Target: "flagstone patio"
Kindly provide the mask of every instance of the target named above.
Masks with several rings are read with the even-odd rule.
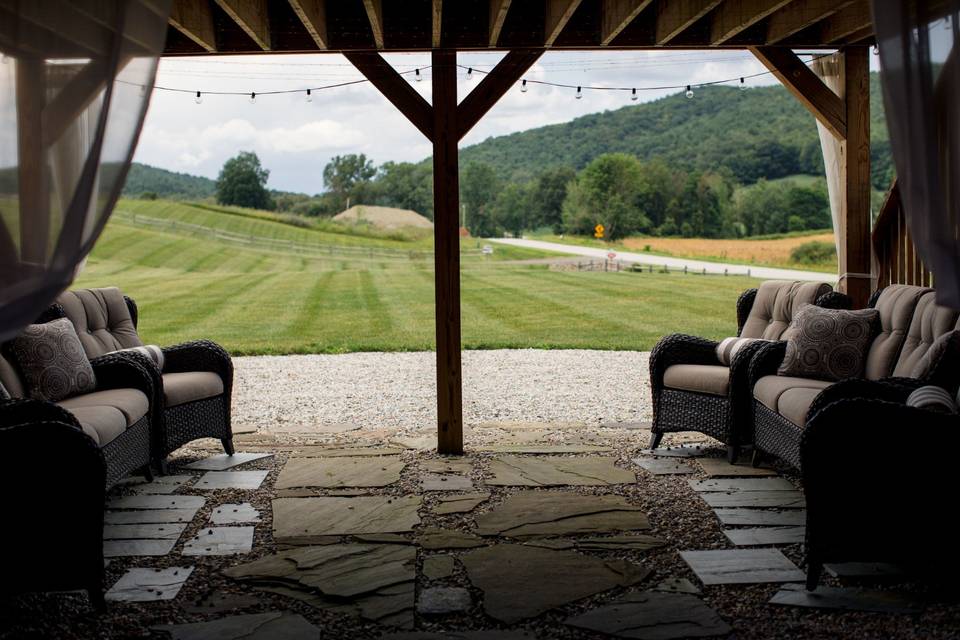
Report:
[[[838,564],[815,593],[802,589],[803,494],[784,469],[756,469],[745,464],[729,465],[714,443],[676,436],[655,453],[643,450],[647,432],[634,428],[520,422],[472,428],[466,456],[443,458],[426,449],[382,445],[387,442],[428,440],[426,433],[393,438],[373,429],[349,430],[308,439],[251,434],[237,437],[238,456],[211,455],[216,444],[201,441],[173,455],[170,474],[148,483],[133,478],[115,489],[106,505],[104,539],[110,607],[105,617],[89,617],[82,595],[42,596],[32,606],[55,607],[56,616],[25,618],[19,624],[63,637],[126,637],[133,628],[151,627],[158,638],[509,638],[544,638],[831,637],[840,625],[867,637],[912,637],[920,627],[932,638],[960,624],[960,605],[931,590],[862,564],[859,573]]]

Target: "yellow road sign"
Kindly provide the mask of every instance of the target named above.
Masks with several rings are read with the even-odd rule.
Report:
[[[605,227],[601,224],[597,224],[595,228],[595,237],[599,239],[604,237]]]

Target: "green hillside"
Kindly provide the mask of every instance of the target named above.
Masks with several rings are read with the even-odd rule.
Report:
[[[208,178],[175,172],[135,162],[130,167],[123,191],[123,195],[131,197],[138,197],[145,193],[152,193],[162,198],[201,199],[214,196],[215,190],[215,181]]]
[[[530,179],[550,167],[569,166],[579,170],[599,154],[624,151],[643,160],[662,158],[668,165],[690,171],[716,171],[727,168],[740,183],[749,184],[760,178],[774,179],[794,174],[822,174],[822,159],[815,120],[803,106],[781,86],[754,88],[743,91],[733,87],[716,86],[697,89],[695,98],[687,99],[682,92],[651,102],[579,117],[569,122],[492,138],[460,150],[461,167],[480,161],[495,167],[503,179],[518,181]],[[886,190],[892,177],[889,143],[883,115],[879,77],[873,73],[871,85],[871,123],[874,185]]]

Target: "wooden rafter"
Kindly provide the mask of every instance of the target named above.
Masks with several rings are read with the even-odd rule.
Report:
[[[428,102],[376,52],[344,52],[344,56],[420,131],[429,139],[433,139],[433,110]]]
[[[825,21],[822,25],[820,39],[826,44],[839,42],[856,33],[869,30],[872,24],[869,3],[865,0],[858,0],[857,2],[836,13]]]
[[[548,47],[552,46],[580,4],[582,0],[546,0],[544,24],[544,46]]]
[[[715,46],[724,43],[788,4],[791,0],[725,0],[714,13],[711,28],[710,43]]]
[[[382,4],[382,0],[363,0],[364,5],[366,12],[373,34],[375,45],[377,49],[384,49],[384,30]]]
[[[490,0],[490,6],[489,29],[489,46],[492,47],[496,46],[512,0]]]
[[[193,2],[189,0],[174,0],[169,19],[169,23],[182,34],[209,52],[216,52],[215,30],[212,11],[208,3],[202,2]]]
[[[655,37],[657,45],[664,45],[674,39],[720,4],[721,0],[672,0],[671,2],[659,2]]]
[[[494,68],[472,92],[466,96],[458,108],[458,116],[457,120],[459,137],[463,137],[503,95],[510,87],[514,85],[542,54],[543,50],[511,50]]]
[[[214,0],[217,4],[262,50],[267,51],[271,50],[271,42],[268,13],[268,5],[266,0]]]
[[[750,50],[771,73],[780,80],[789,91],[825,126],[839,139],[846,138],[847,128],[843,101],[791,50],[780,47],[751,47]]]
[[[608,46],[653,0],[603,0],[601,12],[601,46]]]
[[[431,7],[432,35],[432,48],[438,48],[441,46],[442,26],[442,18],[443,0],[432,0]]]
[[[329,47],[327,28],[326,9],[326,0],[288,0],[292,8],[318,47],[323,50]]]
[[[782,41],[810,26],[823,20],[852,4],[855,0],[796,0],[770,16],[767,25],[767,31],[766,40],[768,44],[774,44]]]

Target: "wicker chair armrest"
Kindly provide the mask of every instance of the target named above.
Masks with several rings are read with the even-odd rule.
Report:
[[[9,399],[0,402],[0,428],[17,425],[44,422],[57,422],[69,425],[76,429],[80,429],[79,423],[69,411],[51,402],[33,399]]]
[[[157,397],[158,387],[156,381],[158,377],[151,369],[155,369],[145,356],[129,352],[107,354],[95,358],[90,361],[96,377],[98,390],[108,389],[129,388],[141,390],[153,403]]]
[[[758,290],[757,288],[752,288],[744,291],[738,298],[736,306],[737,318],[737,336],[740,336],[747,319],[754,303]]]
[[[226,350],[216,343],[209,340],[198,340],[164,348],[163,351],[165,360],[164,373],[207,371],[219,374],[224,382],[225,386],[232,385],[233,373],[232,361]]]
[[[139,313],[138,306],[134,299],[128,296],[124,295],[123,298],[130,314],[134,328],[136,329],[138,326],[138,319]]]
[[[766,341],[759,340],[755,342],[748,342],[738,349],[730,365],[730,390],[733,397],[744,395],[748,400],[752,395],[752,386],[750,382],[750,372],[752,361],[761,350],[771,344]]]
[[[763,377],[769,375],[775,375],[786,353],[786,341],[776,341],[778,342],[763,343],[754,353],[748,364],[748,384],[751,391],[758,380]]]
[[[58,303],[53,303],[45,309],[35,321],[36,324],[43,324],[58,319],[67,317],[64,308]]]
[[[815,415],[826,407],[840,400],[855,399],[870,401],[874,400],[900,403],[904,403],[911,392],[919,385],[916,380],[908,379],[888,379],[877,381],[861,379],[847,379],[828,386],[816,397],[808,410],[807,417],[808,424]],[[912,386],[901,382],[914,383]]]
[[[668,367],[677,364],[721,365],[715,350],[719,343],[696,336],[681,334],[672,334],[661,338],[652,350],[650,357],[650,373],[651,383],[657,388],[661,387],[664,373]]]
[[[848,295],[841,292],[835,291],[830,291],[817,298],[815,302],[816,306],[829,309],[834,309],[851,310],[853,305],[852,300]]]

